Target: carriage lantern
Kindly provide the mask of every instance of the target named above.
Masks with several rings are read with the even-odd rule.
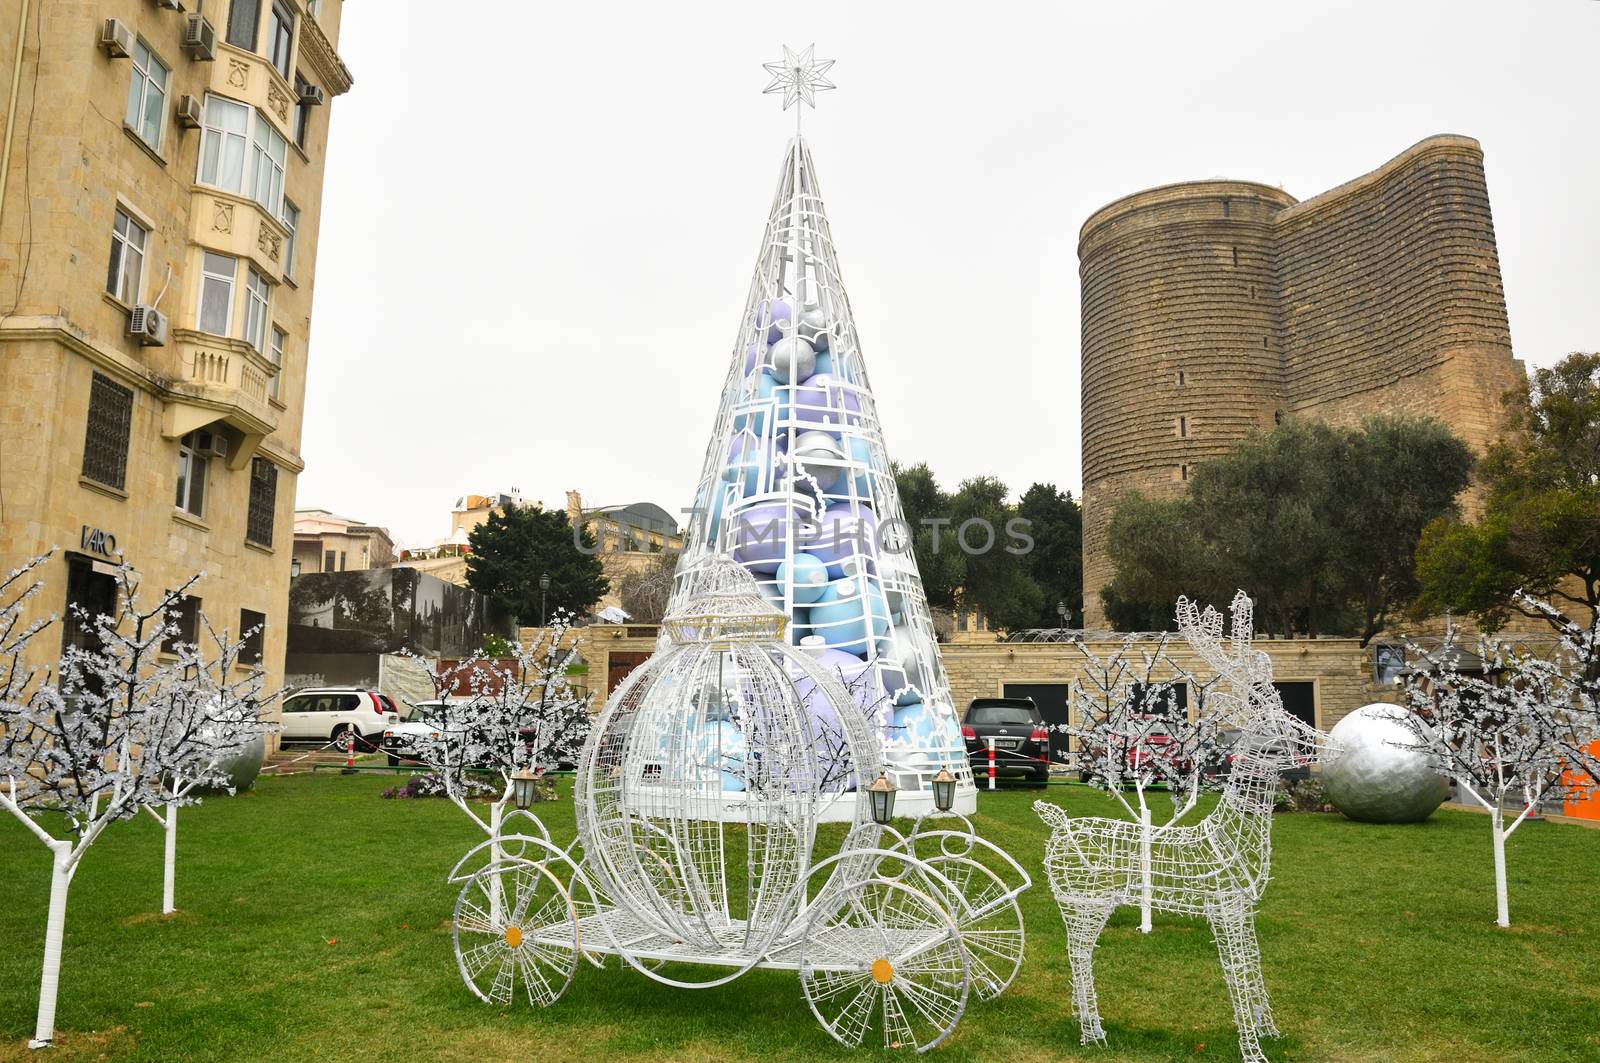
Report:
[[[897,787],[888,780],[885,773],[880,772],[879,778],[867,787],[870,798],[873,820],[880,825],[888,824],[892,818]]]
[[[524,766],[512,775],[511,780],[513,791],[514,803],[518,809],[526,809],[534,802],[538,778],[532,770]]]
[[[953,806],[957,779],[946,768],[942,768],[939,772],[931,781],[934,803],[937,810],[942,813],[950,811]]]

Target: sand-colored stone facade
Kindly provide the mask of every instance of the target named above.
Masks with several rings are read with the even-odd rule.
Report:
[[[1326,731],[1352,710],[1375,701],[1394,701],[1398,693],[1393,687],[1380,687],[1374,683],[1371,650],[1364,650],[1355,639],[1277,640],[1257,639],[1254,644],[1272,658],[1275,682],[1313,684],[1315,725]],[[1020,685],[1065,686],[1084,676],[1086,656],[1071,643],[988,643],[943,644],[940,649],[958,713],[964,713],[972,698],[1008,696]],[[1210,678],[1211,672],[1175,634],[1167,645],[1167,655],[1181,667],[1202,678]],[[1089,652],[1103,658],[1117,651],[1119,640],[1093,637],[1084,643]],[[1157,680],[1174,678],[1171,669],[1157,669]],[[1153,650],[1157,643],[1148,636],[1140,645]]]
[[[203,5],[216,37],[214,60],[202,60],[184,46],[193,4],[180,13],[144,0],[62,1],[0,11],[0,117],[11,148],[0,197],[0,562],[6,569],[54,545],[39,612],[64,614],[68,565],[101,575],[119,553],[135,567],[148,594],[157,593],[200,571],[206,575],[194,590],[212,623],[238,632],[244,610],[266,617],[263,656],[269,690],[281,685],[306,363],[329,112],[352,78],[335,51],[343,0],[325,0],[313,16],[303,0],[280,0],[276,11],[293,16],[286,46],[271,2],[255,5],[254,50],[226,43],[230,0]],[[131,222],[143,233],[138,282],[119,285],[108,271],[115,227]],[[201,328],[202,262],[207,251],[234,262],[230,300],[212,297],[212,331]],[[177,507],[181,439],[205,432],[203,495]],[[127,335],[132,309],[155,304],[170,322],[164,345],[144,345]],[[240,164],[241,177],[202,183],[201,145],[210,140]],[[205,125],[215,126],[225,108],[242,117],[243,141],[189,126],[191,100]],[[117,19],[134,51],[101,45],[107,19]],[[156,95],[147,87],[130,125],[130,96],[142,76],[160,85]],[[51,633],[34,644],[41,664],[60,650],[60,637]],[[117,416],[90,423],[91,392],[106,400]],[[269,148],[257,192],[254,144]],[[290,78],[274,68],[273,39]]]
[[[1435,415],[1474,447],[1492,439],[1500,414],[1500,397],[1521,379],[1522,367],[1513,359],[1481,147],[1471,138],[1444,135],[1427,138],[1372,172],[1302,203],[1276,188],[1243,181],[1209,180],[1155,188],[1111,203],[1087,219],[1080,236],[1085,627],[1105,626],[1100,591],[1114,574],[1105,554],[1106,531],[1118,500],[1133,489],[1156,496],[1179,493],[1194,465],[1220,455],[1247,434],[1295,414],[1350,425],[1375,412]]]

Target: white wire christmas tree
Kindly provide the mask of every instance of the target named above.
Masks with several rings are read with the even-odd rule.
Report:
[[[882,736],[888,768],[908,813],[931,803],[927,783],[943,767],[959,778],[957,810],[973,810],[975,790],[891,467],[808,145],[798,129],[786,153],[740,325],[696,497],[686,545],[686,561],[728,552],[754,576],[763,592],[789,620],[789,638],[838,671]],[[785,60],[765,65],[774,78],[765,91],[783,94],[785,110],[835,86],[823,76],[833,63],[785,48]],[[689,589],[679,580],[670,608],[682,604]]]

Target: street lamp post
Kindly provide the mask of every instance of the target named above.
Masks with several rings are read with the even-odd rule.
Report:
[[[539,579],[539,586],[541,593],[541,628],[545,627],[547,622],[546,599],[548,590],[551,582],[548,573],[542,573]]]
[[[1060,620],[1059,627],[1065,630],[1069,625],[1069,619],[1070,615],[1064,601],[1058,601],[1057,606],[1057,612]]]

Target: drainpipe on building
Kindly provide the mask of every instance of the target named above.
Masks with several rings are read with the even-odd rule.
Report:
[[[21,68],[24,49],[26,23],[31,0],[23,0],[18,18],[17,39],[7,110],[4,145],[0,155],[0,231],[3,231],[3,222],[14,128],[20,87]]]

